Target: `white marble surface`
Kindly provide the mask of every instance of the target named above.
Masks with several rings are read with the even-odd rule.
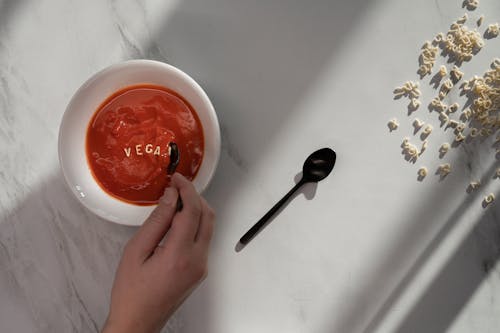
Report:
[[[60,120],[71,95],[85,79],[101,68],[125,59],[148,58],[168,62],[188,72],[202,84],[214,102],[223,129],[223,154],[214,181],[205,195],[217,212],[217,225],[211,253],[209,277],[169,322],[164,332],[244,333],[261,332],[497,332],[500,328],[500,267],[496,264],[500,251],[500,204],[484,209],[480,205],[484,193],[495,192],[499,198],[498,181],[489,178],[497,163],[487,143],[456,148],[443,159],[452,163],[453,171],[443,182],[431,174],[423,183],[416,182],[416,169],[426,164],[432,174],[440,162],[436,149],[451,135],[438,130],[437,118],[423,107],[414,115],[435,125],[427,153],[414,165],[404,162],[399,145],[403,137],[412,133],[404,102],[392,100],[392,89],[406,80],[415,79],[419,46],[464,13],[460,0],[364,0],[260,1],[226,0],[73,1],[55,0],[0,0],[0,264],[0,332],[97,332],[106,318],[113,275],[123,246],[135,230],[105,222],[85,211],[65,187],[58,167],[56,142]],[[339,157],[333,174],[317,186],[307,186],[256,239],[238,254],[234,249],[238,238],[291,187],[308,153],[324,145],[335,148]],[[492,58],[500,56],[500,38],[490,40],[473,61],[463,66],[467,76],[484,72]],[[486,14],[485,23],[500,21],[500,1],[482,0],[479,8],[470,15]],[[469,195],[464,190],[470,180],[482,176],[486,184],[477,194]],[[389,135],[386,123],[394,115],[402,122],[399,130]],[[423,81],[424,101],[428,102],[434,91]]]

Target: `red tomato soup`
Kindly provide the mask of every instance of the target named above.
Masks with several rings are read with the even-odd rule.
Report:
[[[191,180],[196,176],[203,158],[204,144],[203,130],[199,119],[195,111],[187,101],[177,93],[164,87],[153,85],[142,84],[128,87],[116,92],[105,100],[96,111],[89,124],[86,137],[86,151],[88,163],[94,177],[99,185],[110,195],[126,202],[138,205],[149,205],[157,203],[169,181],[166,170],[170,160],[168,147],[170,142],[176,142],[180,153],[180,161],[176,171]]]

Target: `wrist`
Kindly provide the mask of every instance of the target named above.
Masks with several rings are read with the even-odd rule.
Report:
[[[139,332],[144,333],[159,333],[162,329],[152,329],[146,326],[148,325],[143,325],[140,323],[127,322],[126,320],[117,320],[113,318],[108,317],[106,321],[102,330],[102,333],[135,333]]]
[[[129,328],[125,325],[118,323],[115,321],[110,321],[110,320],[109,316],[105,323],[101,333],[117,333],[121,332],[126,333],[131,332]]]

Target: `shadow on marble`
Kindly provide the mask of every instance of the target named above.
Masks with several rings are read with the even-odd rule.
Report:
[[[262,228],[249,242],[250,243],[252,242],[253,238],[257,237],[260,233],[264,231],[268,225],[273,222],[275,218],[279,216],[282,211],[297,197],[303,194],[307,200],[312,200],[316,194],[316,190],[318,186],[318,183],[306,183],[294,193],[286,203],[272,216]],[[234,248],[237,253],[241,251],[249,244],[245,245],[238,241]],[[302,179],[302,172],[299,172],[294,178],[295,185]],[[277,198],[276,201],[277,202],[282,198]],[[263,212],[262,215],[266,214],[266,212]],[[284,195],[287,193],[285,192],[282,194]],[[251,225],[248,227],[251,228]],[[268,208],[271,209],[271,207]]]
[[[473,291],[478,287],[486,276],[482,274],[480,279],[476,275],[472,280],[471,277],[478,272],[471,271],[469,267],[461,271],[457,265],[463,264],[460,257],[470,246],[470,242],[474,240],[474,234],[486,227],[491,229],[491,216],[495,211],[486,210],[469,237],[463,242],[447,265],[443,268],[440,275],[429,289],[425,293],[425,295],[412,310],[397,332],[444,332],[446,327],[451,324],[456,316],[472,295]],[[463,201],[451,215],[428,244],[373,317],[364,332],[374,332],[384,320],[400,297],[432,255],[456,224],[460,216],[470,208],[473,203],[478,203],[474,200],[478,193],[467,194]],[[496,169],[494,164],[484,174],[489,175]],[[430,317],[428,321],[422,320],[424,316]],[[500,237],[495,245],[500,247]],[[447,307],[437,305],[445,302]],[[417,238],[415,233],[409,237]],[[434,211],[431,207],[428,211]],[[439,327],[444,329],[436,329]]]
[[[367,333],[374,332],[389,314],[391,310],[413,280],[413,278],[427,262],[437,248],[439,242],[445,238],[455,225],[458,216],[469,207],[474,198],[469,194],[465,199],[442,225],[439,232],[429,241],[427,233],[434,228],[435,216],[440,212],[451,202],[457,199],[453,195],[449,195],[445,186],[436,186],[435,190],[421,200],[408,207],[408,211],[405,217],[398,217],[406,220],[406,228],[399,232],[397,238],[390,246],[385,257],[368,271],[368,284],[348,296],[350,300],[340,320],[324,324],[319,331],[344,332],[351,332],[360,326],[360,318],[370,318],[360,331]],[[408,258],[413,258],[415,249],[422,249],[419,256],[412,263],[401,278],[397,278],[397,283],[389,287],[390,292],[381,295],[380,291],[387,277],[387,272],[393,271],[394,265],[404,265],[408,262]],[[484,179],[491,175],[496,166],[492,165],[485,173]],[[382,297],[382,305],[376,301]],[[421,244],[428,244],[422,248]]]
[[[0,1],[0,21],[2,25],[9,24],[9,20],[12,19],[14,14],[25,1],[21,0],[4,0]]]
[[[321,75],[324,69],[341,49],[343,42],[369,3],[361,0],[349,1],[349,5],[341,1],[320,0],[313,2],[276,0],[256,3],[246,1],[240,2],[229,0],[183,0],[163,26],[154,34],[153,43],[142,55],[161,55],[163,60],[184,70],[200,82],[211,98],[217,111],[222,130],[223,148],[240,168],[247,170],[258,161],[265,149],[293,113]],[[218,20],[213,20],[215,10],[220,16]]]
[[[318,183],[308,183],[303,186],[296,192],[299,194],[303,194],[306,199],[309,200],[313,199],[316,194]],[[302,172],[298,172],[294,178],[294,181],[296,185],[302,178]]]
[[[426,332],[430,333],[447,332],[451,325],[482,283],[486,280],[493,270],[500,257],[500,222],[498,218],[500,211],[500,206],[496,205],[488,209],[477,224],[460,244],[456,251],[442,268],[437,276],[413,307],[396,331],[401,333]],[[463,209],[453,215],[454,219]],[[439,242],[438,236],[432,243]],[[451,218],[448,223],[452,222]]]
[[[20,325],[31,325],[39,332],[99,332],[107,315],[110,292],[116,268],[120,259],[123,246],[136,229],[117,225],[101,219],[84,209],[64,183],[62,174],[58,171],[45,179],[16,207],[8,212],[3,212],[0,221],[0,280],[5,281],[9,288],[0,292],[0,299],[9,299],[12,306],[0,314],[0,332],[17,331],[8,329],[9,327],[18,329]],[[23,316],[26,323],[10,321]]]

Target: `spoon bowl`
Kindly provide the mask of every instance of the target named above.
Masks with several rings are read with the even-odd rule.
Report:
[[[303,173],[302,177],[303,182],[317,182],[322,180],[330,174],[334,167],[336,160],[336,153],[332,149],[328,148],[323,148],[312,153],[305,161],[303,165]]]

